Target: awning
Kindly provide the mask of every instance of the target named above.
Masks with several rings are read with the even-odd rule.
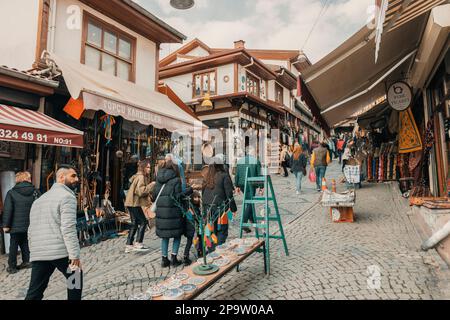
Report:
[[[73,99],[77,99],[82,98],[85,109],[92,110],[101,110],[110,115],[116,116],[120,116],[130,121],[136,121],[145,125],[151,125],[159,129],[166,129],[171,132],[180,131],[192,133],[196,127],[200,130],[204,127],[202,123],[180,108],[165,95],[150,89],[142,87],[131,82],[120,79],[76,62],[64,59],[54,54],[50,54],[50,58],[53,59],[61,71],[68,89]]]
[[[83,139],[84,133],[62,123],[44,114],[35,111],[4,105],[0,105],[0,140],[5,141],[27,143],[68,147],[83,148]]]
[[[380,15],[376,24],[377,35],[376,39],[377,45],[376,52],[378,52],[380,47],[380,43],[382,40],[382,34],[388,32],[397,28],[421,15],[448,1],[446,0],[377,0],[377,5],[381,6]]]
[[[375,49],[374,32],[365,27],[324,58],[303,72],[304,81],[321,111],[322,116],[327,122],[331,126],[350,117],[358,111],[386,94],[386,83],[403,79],[407,76],[418,48],[427,19],[427,15],[423,15],[384,35],[383,43],[377,64],[375,62]]]

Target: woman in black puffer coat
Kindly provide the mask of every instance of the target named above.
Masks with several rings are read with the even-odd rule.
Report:
[[[179,250],[181,239],[185,227],[182,210],[177,206],[176,201],[182,204],[182,198],[187,194],[193,190],[189,189],[184,193],[182,192],[181,181],[178,166],[171,161],[166,161],[164,165],[158,170],[156,181],[156,185],[152,197],[156,201],[158,194],[162,191],[156,205],[156,233],[158,237],[162,239],[162,267],[164,268],[170,265],[175,266],[181,265],[181,262],[177,260],[177,255]],[[173,239],[172,256],[170,262],[168,258],[169,239]]]

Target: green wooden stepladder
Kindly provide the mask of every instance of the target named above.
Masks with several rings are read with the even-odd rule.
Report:
[[[285,252],[288,257],[289,253],[288,248],[283,228],[278,206],[271,178],[267,173],[267,167],[265,170],[266,173],[262,176],[258,177],[248,177],[249,169],[246,169],[245,184],[240,224],[240,238],[243,238],[243,227],[251,227],[255,228],[256,238],[265,240],[265,244],[264,249],[258,251],[264,253],[265,259],[265,269],[267,274],[270,274],[270,239],[281,239],[283,242]],[[251,205],[253,218],[254,223],[244,223],[244,214],[247,205]],[[270,233],[270,221],[274,221],[278,222],[279,229],[276,236]],[[264,204],[264,217],[257,216],[255,206],[257,204]],[[255,190],[257,185],[264,185],[264,196],[255,195]],[[270,204],[273,204],[275,215],[271,215],[272,210]],[[259,229],[263,229],[263,234],[260,233]]]

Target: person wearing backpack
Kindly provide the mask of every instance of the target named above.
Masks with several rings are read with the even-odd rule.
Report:
[[[7,273],[13,274],[16,273],[21,269],[31,268],[30,259],[30,251],[28,241],[28,230],[30,223],[30,210],[35,200],[39,198],[40,194],[31,183],[31,174],[28,172],[20,172],[16,174],[16,185],[7,193],[4,204],[3,225],[3,229],[5,233],[11,233]],[[22,254],[22,263],[17,267],[17,254],[19,246]]]

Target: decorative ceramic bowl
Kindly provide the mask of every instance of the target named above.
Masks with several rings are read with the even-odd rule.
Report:
[[[167,285],[167,289],[171,290],[173,289],[177,289],[181,287],[182,286],[182,282],[179,280],[174,280],[170,281]]]
[[[179,288],[175,288],[177,289],[170,289],[165,292],[163,296],[164,299],[167,300],[178,300],[182,298],[184,294],[184,291]]]
[[[178,274],[174,274],[171,278],[172,280],[176,280],[183,281],[189,278],[189,275],[186,273],[176,273]]]
[[[168,288],[166,286],[162,285],[156,285],[149,288],[146,293],[150,295],[152,297],[158,297],[163,295],[165,291],[167,291]]]
[[[147,294],[139,293],[141,294],[136,294],[129,297],[128,300],[141,301],[151,300],[152,298],[150,294],[146,293]]]
[[[197,288],[197,286],[193,284],[185,284],[180,287],[181,291],[182,290],[186,293],[190,293],[196,290]]]
[[[223,267],[227,265],[231,262],[231,260],[227,258],[222,258],[215,260],[214,264],[220,267]]]
[[[234,239],[233,239],[229,242],[231,246],[236,246],[241,245],[244,241],[244,239],[236,238]]]
[[[253,246],[251,245],[242,245],[237,248],[240,249],[247,251],[245,252],[247,252],[253,248]]]
[[[239,247],[234,249],[233,248],[233,252],[237,255],[239,256],[244,255],[247,253],[247,250],[241,247]]]
[[[229,249],[230,247],[230,245],[226,243],[223,244],[216,247],[217,252],[219,252],[219,253]]]
[[[202,277],[194,277],[192,278],[191,278],[187,280],[187,284],[192,284],[196,286],[198,286],[202,284],[206,281],[206,278]]]
[[[207,255],[207,260],[208,258],[215,259],[219,259],[222,255],[220,253],[216,252],[213,252]]]
[[[214,259],[208,256],[206,258],[206,264],[211,264],[214,260]],[[198,264],[200,265],[204,265],[204,260],[203,258],[199,258],[197,261]]]

